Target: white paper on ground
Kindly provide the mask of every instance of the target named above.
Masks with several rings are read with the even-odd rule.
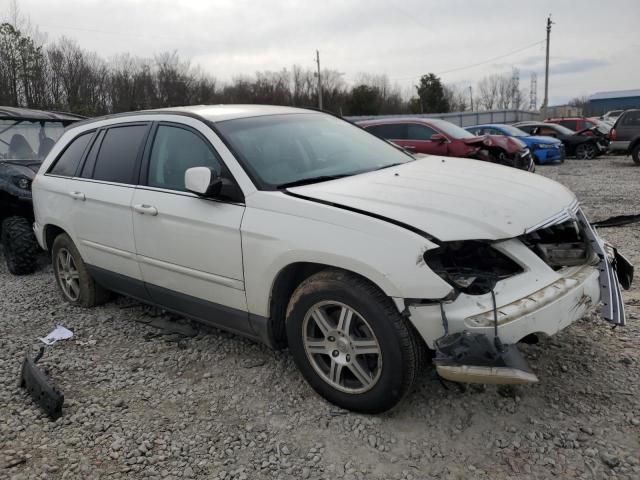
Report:
[[[45,337],[39,338],[41,341],[47,345],[53,345],[56,341],[61,340],[68,339],[73,337],[73,332],[62,326],[59,325]]]

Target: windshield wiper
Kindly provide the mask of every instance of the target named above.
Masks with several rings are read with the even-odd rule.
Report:
[[[382,166],[378,168],[369,171],[377,171],[401,165],[403,165],[409,162],[396,162],[398,163],[393,163],[388,165]]]
[[[305,178],[294,181],[281,184],[275,188],[282,189],[292,187],[299,186],[333,180],[346,177],[351,176],[351,174],[342,174],[338,175],[326,175],[322,176],[310,177]]]

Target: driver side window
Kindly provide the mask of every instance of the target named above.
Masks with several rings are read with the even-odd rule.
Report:
[[[217,154],[207,142],[195,133],[187,129],[175,126],[161,125],[157,129],[150,157],[148,175],[148,186],[173,190],[186,191],[184,180],[185,171],[190,168],[203,166],[211,168],[220,175],[222,163]]]

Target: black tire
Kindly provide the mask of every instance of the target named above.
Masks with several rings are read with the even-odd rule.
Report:
[[[633,160],[636,165],[640,165],[640,142],[633,147],[631,154]]]
[[[597,156],[598,152],[597,146],[590,142],[586,142],[581,144],[576,147],[576,158],[584,160],[588,160],[593,159]]]
[[[52,248],[52,262],[55,279],[59,290],[65,300],[71,304],[83,307],[88,308],[104,303],[109,299],[109,292],[101,286],[97,284],[88,272],[86,265],[71,238],[66,234],[61,234],[55,238]],[[59,255],[67,253],[71,256],[77,275],[77,281],[78,293],[77,298],[73,298],[65,289],[62,284],[61,269],[61,265],[59,261]]]
[[[12,274],[19,275],[24,275],[32,273],[36,270],[37,264],[37,255],[39,251],[39,247],[32,228],[30,220],[25,217],[14,216],[5,219],[2,224],[1,240],[8,269]]]
[[[345,271],[328,269],[311,276],[294,291],[287,309],[286,329],[290,351],[301,373],[315,391],[329,401],[345,409],[365,413],[379,413],[394,407],[412,387],[423,361],[423,347],[410,324],[398,311],[391,299],[367,280]],[[365,321],[378,345],[382,361],[376,364],[377,375],[368,390],[356,393],[345,392],[334,387],[317,372],[318,362],[309,358],[303,338],[305,320],[313,309],[324,302],[337,302],[351,309]],[[322,353],[321,357],[333,362],[329,355]],[[345,372],[354,370],[349,367]]]

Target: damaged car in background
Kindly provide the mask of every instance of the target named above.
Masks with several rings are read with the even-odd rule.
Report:
[[[535,171],[535,166],[530,150],[524,142],[517,138],[501,135],[476,135],[450,122],[440,119],[415,117],[403,118],[395,117],[361,121],[356,123],[374,135],[387,140],[414,154],[424,154],[454,157],[471,158],[529,171]]]
[[[95,119],[71,126],[48,155],[33,184],[36,237],[52,257],[55,280],[65,301],[88,308],[107,300],[109,290],[254,339],[275,348],[288,347],[303,376],[320,395],[344,408],[373,414],[393,407],[410,391],[429,348],[441,377],[458,382],[501,383],[536,382],[537,378],[517,349],[518,342],[536,334],[553,335],[598,307],[605,321],[623,326],[625,317],[620,285],[629,288],[634,268],[612,247],[602,241],[583,213],[573,193],[557,182],[527,172],[469,159],[429,156],[420,160],[344,120],[324,113],[285,107],[251,105],[221,105],[161,109]]]

